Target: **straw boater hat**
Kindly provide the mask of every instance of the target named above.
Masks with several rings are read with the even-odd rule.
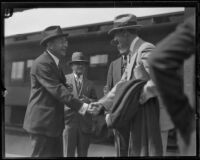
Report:
[[[108,34],[113,35],[116,31],[124,29],[134,29],[139,30],[137,29],[141,28],[141,25],[138,25],[137,22],[137,17],[135,15],[131,14],[122,14],[124,15],[120,15],[116,17],[115,18],[113,24],[113,28],[110,30],[109,30]]]
[[[81,62],[85,64],[89,64],[89,62],[86,58],[82,52],[74,52],[72,55],[72,59],[69,63],[70,65],[78,62]]]
[[[45,45],[47,41],[48,41],[54,38],[64,36],[68,36],[68,35],[67,33],[63,33],[61,27],[59,26],[49,26],[51,27],[47,27],[42,33],[42,40],[40,41],[40,45]]]

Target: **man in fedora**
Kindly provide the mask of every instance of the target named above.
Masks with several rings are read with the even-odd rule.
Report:
[[[116,60],[112,61],[109,67],[107,75],[107,81],[106,85],[104,89],[107,90],[104,92],[108,93],[121,79],[124,72],[126,68],[127,62],[128,52],[120,49],[118,49],[120,56]],[[122,130],[121,133],[118,131],[114,129],[113,128],[115,146],[116,150],[117,157],[121,157],[126,156],[128,155],[128,151],[129,135],[129,126],[127,126],[125,125]],[[116,45],[112,39],[111,43],[114,47]]]
[[[77,149],[77,156],[80,157],[87,157],[88,149],[89,149],[90,139],[93,129],[93,124],[92,115],[87,113],[83,116],[79,114],[72,108],[65,106],[65,113],[64,117],[65,121],[65,129],[63,133],[64,147],[64,156],[67,157],[75,157],[75,152]],[[96,100],[97,100],[96,92],[93,83],[89,80],[87,79],[86,74],[86,69],[89,63],[86,58],[82,52],[74,52],[72,55],[72,59],[70,63],[69,63],[72,69],[72,73],[70,74],[65,75],[67,84],[71,85],[73,89],[72,93],[74,97],[86,103],[90,103],[95,101]]]
[[[119,82],[114,85],[110,92],[109,92],[101,99],[97,102],[90,104],[94,107],[99,108],[93,111],[93,114],[96,115],[103,110],[111,111],[106,116],[106,124],[112,123],[113,112],[112,107],[114,99],[116,95],[121,90],[117,90],[120,85],[128,83],[131,81],[140,80],[147,81],[142,90],[140,94],[140,98],[137,100],[141,105],[148,104],[149,100],[153,99],[157,96],[155,86],[150,78],[149,71],[149,65],[147,61],[148,57],[150,56],[153,49],[155,48],[153,44],[146,42],[139,37],[137,33],[141,26],[137,24],[137,16],[130,14],[126,14],[118,16],[114,19],[114,24],[113,28],[108,33],[115,38],[110,42],[115,45],[121,54],[126,55],[127,59],[127,63],[126,68]],[[139,135],[142,137],[136,137],[134,133],[139,133],[143,129],[139,123],[137,125],[137,130],[133,130],[133,124],[136,125],[132,121],[126,122],[123,125],[124,127],[116,129],[116,133],[120,136],[118,146],[121,153],[117,156],[149,156],[162,155],[162,147],[160,131],[159,122],[159,107],[155,103],[155,106],[149,105],[149,111],[148,115],[149,121],[144,122],[150,126],[144,125],[144,128],[148,128],[151,133],[155,133],[154,135],[149,133],[145,134],[152,137],[148,137],[148,139],[142,139],[144,135]],[[130,110],[134,106],[129,106]],[[120,116],[120,112],[115,114]],[[129,95],[130,98],[135,95]],[[127,112],[126,115],[131,114]],[[123,149],[119,148],[123,146]]]
[[[66,51],[68,47],[67,34],[64,34],[59,26],[50,26],[45,29],[42,33],[42,39],[40,44],[46,48],[43,54],[42,54],[35,60],[33,64],[30,72],[31,82],[31,91],[27,109],[24,120],[23,128],[30,134],[31,141],[32,147],[33,145],[32,157],[63,157],[63,146],[62,135],[64,127],[64,106],[65,104],[79,114],[84,115],[88,109],[89,105],[85,103],[74,97],[69,86],[66,85],[65,77],[62,71],[59,66],[59,62],[61,58],[66,55]]]

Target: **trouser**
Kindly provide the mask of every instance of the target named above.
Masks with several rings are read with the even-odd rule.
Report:
[[[129,140],[130,132],[130,128],[128,127],[127,126],[130,126],[128,125],[125,127],[123,127],[123,128],[119,130],[113,129],[115,141],[115,146],[117,154],[117,157],[127,157],[128,155]]]
[[[58,137],[49,137],[44,135],[36,134],[30,134],[31,142],[33,149],[31,156],[32,157],[63,157],[63,150],[62,135]]]
[[[64,153],[64,157],[75,157],[75,151],[77,148],[77,156],[80,157],[87,157],[90,141],[90,134],[84,133],[81,131],[79,127],[75,126],[70,126],[66,125],[63,134],[63,143]]]
[[[163,156],[166,156],[167,151],[167,147],[168,137],[169,130],[164,130],[166,131],[161,131],[161,136],[163,148]]]

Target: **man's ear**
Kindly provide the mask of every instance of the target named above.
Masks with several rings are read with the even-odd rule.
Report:
[[[53,48],[51,47],[52,43],[53,42],[49,41],[47,42],[46,43],[46,47],[50,49]]]

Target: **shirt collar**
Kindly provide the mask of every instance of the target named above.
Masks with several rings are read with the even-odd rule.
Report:
[[[82,81],[83,79],[83,75],[79,75],[81,76],[79,78],[76,73],[73,73],[76,80],[78,80]]]
[[[58,66],[59,62],[59,59],[55,56],[48,50],[47,51],[49,54],[54,60],[57,66]]]

